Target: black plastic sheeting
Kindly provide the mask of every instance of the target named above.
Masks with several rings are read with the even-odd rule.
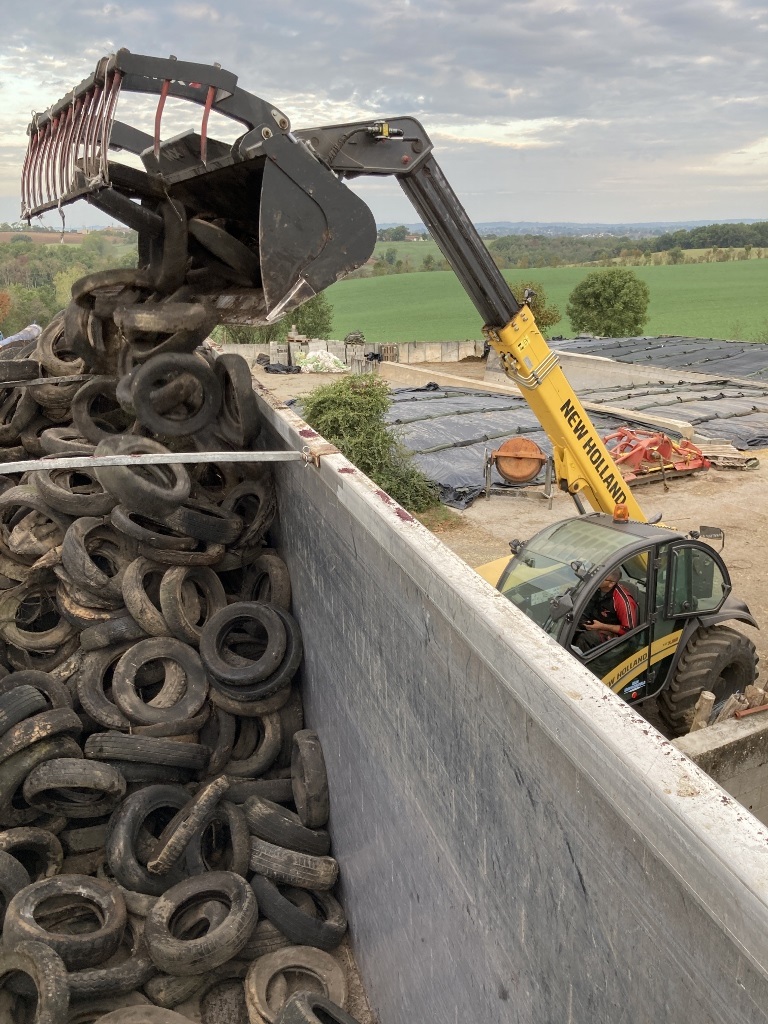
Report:
[[[425,475],[438,484],[442,503],[464,509],[485,490],[485,457],[510,437],[523,435],[535,441],[548,456],[553,448],[541,425],[521,396],[490,393],[477,389],[444,387],[431,383],[419,388],[400,388],[391,390],[391,404],[386,418]],[[722,441],[729,441],[739,450],[768,448],[768,346],[759,348],[765,362],[766,382],[735,381],[731,379],[708,380],[698,384],[687,382],[613,386],[579,391],[581,401],[619,407],[638,414],[638,420],[589,411],[589,415],[601,437],[625,425],[658,429],[643,423],[642,416],[660,416],[693,424],[698,435]],[[699,339],[639,339],[612,340],[614,351],[609,351],[606,339],[582,339],[556,344],[558,348],[593,345],[595,354],[615,356],[614,349],[626,342],[626,361],[636,361],[637,348],[631,349],[629,343],[648,342],[650,350],[669,340],[699,343]],[[492,478],[493,489],[515,487],[505,483],[493,469]],[[713,345],[751,348],[737,343],[717,342]],[[543,469],[534,482],[543,483]]]
[[[698,435],[722,441],[729,441],[739,450],[758,449],[768,447],[768,384],[717,380],[694,384],[687,381],[675,383],[644,384],[631,386],[619,385],[608,388],[580,390],[581,400],[622,407],[642,415],[663,416],[693,424]]]
[[[446,388],[431,383],[419,388],[402,388],[393,390],[387,420],[396,430],[401,441],[413,454],[416,463],[423,473],[438,484],[441,502],[456,508],[466,508],[485,488],[484,466],[486,454],[496,449],[508,438],[522,434],[535,441],[545,453],[551,454],[552,446],[538,421],[522,397],[493,394],[472,389]],[[591,414],[592,421],[602,436],[627,422],[602,414]],[[492,486],[511,487],[499,477],[494,468],[492,475]],[[543,470],[535,480],[540,483],[545,479]]]
[[[652,337],[639,336],[627,338],[608,339],[588,337],[553,341],[552,347],[559,350],[606,357],[622,362],[647,363],[661,367],[672,367],[712,375],[768,381],[768,344],[673,336]]]

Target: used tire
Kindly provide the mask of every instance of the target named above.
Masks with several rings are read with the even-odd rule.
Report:
[[[138,858],[137,847],[139,835],[148,820],[160,812],[169,818],[187,803],[189,794],[181,786],[167,785],[149,785],[128,796],[113,814],[108,827],[106,847],[108,865],[116,881],[129,890],[159,897],[169,885],[173,885],[183,879],[185,872],[178,866],[164,876],[151,875]]]
[[[77,714],[70,708],[56,708],[33,716],[19,723],[6,732],[0,741],[0,763],[6,761],[14,755],[28,750],[41,741],[60,736],[77,737],[82,730],[82,724]]]
[[[131,396],[138,420],[151,431],[161,436],[174,437],[191,435],[210,425],[217,415],[221,406],[222,395],[220,383],[205,363],[194,355],[169,353],[150,356],[134,374],[131,390]],[[152,394],[160,382],[184,374],[197,380],[201,394],[201,402],[199,408],[184,416],[177,418],[159,413],[152,403]]]
[[[277,882],[281,882],[301,888],[325,891],[330,890],[338,879],[338,863],[334,858],[327,856],[315,856],[286,849],[252,836],[250,866],[252,871]]]
[[[133,762],[142,767],[158,765],[164,768],[182,768],[198,772],[205,770],[208,758],[208,750],[200,744],[156,737],[109,732],[90,735],[84,746],[85,757],[99,760]]]
[[[285,624],[277,610],[268,605],[249,602],[238,602],[218,611],[206,624],[201,633],[200,654],[208,671],[220,681],[236,685],[259,683],[274,674],[280,665],[285,653],[287,643]],[[262,654],[254,658],[242,658],[230,650],[231,634],[243,622],[253,630],[253,641],[261,646]]]
[[[167,890],[158,900],[146,918],[144,935],[153,961],[160,970],[184,976],[192,975],[221,966],[234,957],[243,948],[257,920],[258,908],[254,892],[242,877],[231,872],[211,872],[205,875],[193,877]],[[183,941],[174,937],[172,930],[174,919],[186,908],[207,901],[222,902],[229,910],[223,923],[197,939]]]
[[[95,470],[98,479],[105,490],[115,495],[121,504],[146,515],[163,517],[189,496],[191,485],[189,474],[183,464],[151,465],[101,467]],[[166,447],[151,439],[125,435],[116,435],[99,443],[94,451],[96,455],[109,455],[170,454]]]
[[[3,936],[4,944],[10,945],[27,941],[44,942],[60,956],[68,970],[77,970],[98,965],[113,955],[121,943],[127,919],[125,904],[117,888],[106,882],[83,875],[61,875],[33,883],[24,889],[11,900],[7,908]],[[95,931],[67,934],[60,931],[48,931],[38,920],[40,910],[48,900],[85,907],[102,925]]]
[[[88,819],[101,817],[110,812],[124,798],[126,791],[126,781],[119,771],[108,765],[81,759],[52,759],[39,765],[28,774],[23,786],[23,795],[30,805],[50,814],[62,813],[68,818]]]
[[[252,835],[283,848],[320,857],[327,855],[330,849],[330,836],[324,829],[316,830],[303,826],[298,815],[276,803],[255,796],[248,799],[244,805],[244,810]]]
[[[275,1024],[360,1024],[357,1020],[351,1016],[341,1007],[326,997],[307,992],[294,992],[287,1001],[276,1019]]]
[[[147,862],[147,868],[152,874],[165,875],[182,856],[195,835],[203,830],[212,817],[216,807],[228,790],[229,783],[226,777],[220,777],[203,786],[198,792],[174,817],[159,836],[151,857]]]
[[[18,972],[31,978],[36,994],[36,1006],[34,1024],[61,1024],[66,1021],[69,1002],[69,992],[66,967],[60,956],[45,943],[24,941],[18,944],[15,949],[4,948],[0,950],[0,988],[8,975]]]
[[[134,724],[145,725],[186,721],[194,716],[204,704],[208,693],[208,683],[202,663],[196,651],[190,646],[172,637],[151,637],[135,644],[122,655],[115,668],[112,683],[113,698],[118,707]],[[141,698],[137,684],[137,673],[146,663],[160,659],[166,664],[170,662],[179,666],[184,678],[184,687],[181,696],[171,702],[158,700],[162,696],[164,688],[152,702],[146,702]]]
[[[38,690],[30,686],[21,685],[6,693],[0,693],[0,737],[4,735],[8,730],[20,722],[45,710],[48,706],[46,699]]]
[[[167,621],[150,596],[150,592],[157,596],[157,590],[153,588],[149,593],[144,582],[149,577],[156,576],[156,584],[160,584],[165,568],[156,562],[144,557],[139,557],[130,563],[125,572],[122,582],[122,594],[127,608],[136,622],[151,636],[169,636],[170,630]]]
[[[281,892],[278,886],[263,876],[255,875],[250,881],[257,898],[261,914],[267,918],[294,944],[313,946],[328,951],[338,947],[347,929],[347,920],[341,905],[329,892],[317,892],[309,894],[314,904],[314,913],[308,913]],[[321,917],[316,912],[319,907]]]
[[[292,946],[261,957],[254,962],[248,972],[245,983],[246,1001],[252,1020],[259,1020],[257,1014],[270,1024],[274,1023],[282,1008],[282,1002],[278,1005],[269,1001],[270,988],[274,989],[274,979],[285,972],[308,975],[313,988],[320,987],[323,993],[335,1003],[343,1006],[347,999],[347,985],[343,969],[329,953],[306,946]]]
[[[36,881],[56,875],[60,872],[63,860],[62,846],[58,838],[48,830],[33,826],[13,828],[0,832],[0,851],[14,857],[23,867],[32,881]]]
[[[171,633],[178,639],[188,644],[199,646],[202,629],[215,613],[227,606],[227,597],[219,577],[211,568],[204,566],[179,566],[167,570],[162,578],[159,596],[163,617]],[[203,596],[203,607],[196,616],[188,599],[188,587],[192,587]]]
[[[291,778],[295,803],[299,819],[307,828],[321,828],[327,823],[330,811],[328,783],[324,758],[318,735],[314,730],[298,730],[293,737],[291,764]]]
[[[282,746],[282,723],[278,713],[273,713],[252,718],[245,718],[244,722],[251,721],[259,725],[256,744],[246,757],[237,758],[234,750],[232,758],[227,765],[227,773],[233,777],[254,778],[261,775],[275,763]]]
[[[266,602],[277,605],[286,611],[290,611],[291,599],[291,586],[288,568],[282,558],[274,551],[264,550],[249,567],[245,570],[241,587],[240,596],[242,600]]]

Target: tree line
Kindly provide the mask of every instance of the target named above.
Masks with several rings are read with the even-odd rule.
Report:
[[[497,265],[502,269],[521,269],[594,264],[608,266],[616,262],[626,265],[645,265],[655,263],[714,262],[738,259],[760,258],[768,254],[768,221],[752,224],[715,224],[643,238],[610,235],[594,236],[527,234],[499,236],[486,236],[485,241]],[[378,275],[450,269],[446,261],[429,253],[422,255],[416,244],[412,259],[399,257],[396,248],[387,249],[371,268],[358,271],[357,276]],[[378,241],[401,241],[405,239],[407,229],[401,225],[394,228],[378,229]],[[710,250],[702,256],[685,256],[684,251],[693,249]]]
[[[133,249],[121,256],[115,254],[115,242],[130,242],[132,238],[100,231],[90,233],[80,245],[55,244],[47,245],[34,242],[20,234],[6,243],[0,244],[0,331],[7,337],[31,323],[36,323],[43,327],[69,302],[72,283],[86,274],[116,266],[135,266],[137,252]]]

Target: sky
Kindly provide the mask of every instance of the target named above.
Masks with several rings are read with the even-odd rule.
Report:
[[[239,85],[281,108],[297,128],[384,116],[409,115],[420,119],[433,141],[435,156],[474,221],[642,222],[768,218],[768,6],[764,0],[340,0],[325,2],[230,0],[223,2],[93,2],[5,2],[0,50],[0,221],[19,219],[19,180],[31,110],[42,111],[94,70],[98,58],[125,46],[133,52],[220,65],[238,75]],[[379,223],[419,220],[394,179],[376,179],[351,186],[365,198]],[[68,228],[99,221],[93,209],[80,202],[66,211]],[[170,135],[179,122],[171,109],[162,122]]]

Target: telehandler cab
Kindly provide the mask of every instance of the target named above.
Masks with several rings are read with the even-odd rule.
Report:
[[[152,305],[169,304],[169,350],[173,347],[172,310],[179,303],[200,303],[210,311],[212,323],[266,324],[280,318],[370,257],[377,236],[371,211],[343,182],[361,175],[395,176],[479,311],[489,343],[548,433],[558,487],[572,495],[581,515],[546,528],[525,544],[513,542],[513,556],[482,570],[484,575],[523,612],[586,664],[617,694],[636,705],[658,695],[661,714],[673,733],[686,732],[699,693],[712,689],[719,702],[756,679],[755,645],[724,622],[733,619],[758,626],[745,604],[732,596],[728,571],[719,555],[698,537],[649,524],[539,330],[528,306],[519,304],[432,155],[433,145],[419,122],[406,116],[292,131],[286,114],[237,86],[237,76],[219,67],[137,55],[124,49],[99,61],[95,73],[30,123],[28,149],[22,173],[22,216],[28,218],[83,198],[139,232],[139,268],[123,301],[140,301],[152,282]],[[637,607],[636,626],[596,647],[581,648],[580,623],[602,579],[617,568]],[[119,100],[126,91],[157,96],[152,134],[115,119]],[[73,347],[92,367],[117,339],[89,337],[86,309],[64,322]],[[167,99],[195,102],[201,109],[200,128],[164,140],[161,129]],[[224,142],[209,136],[210,117],[241,129],[234,141]],[[133,164],[108,160],[109,149],[132,155]],[[117,271],[114,285],[127,287]],[[582,494],[594,511],[587,515]]]

